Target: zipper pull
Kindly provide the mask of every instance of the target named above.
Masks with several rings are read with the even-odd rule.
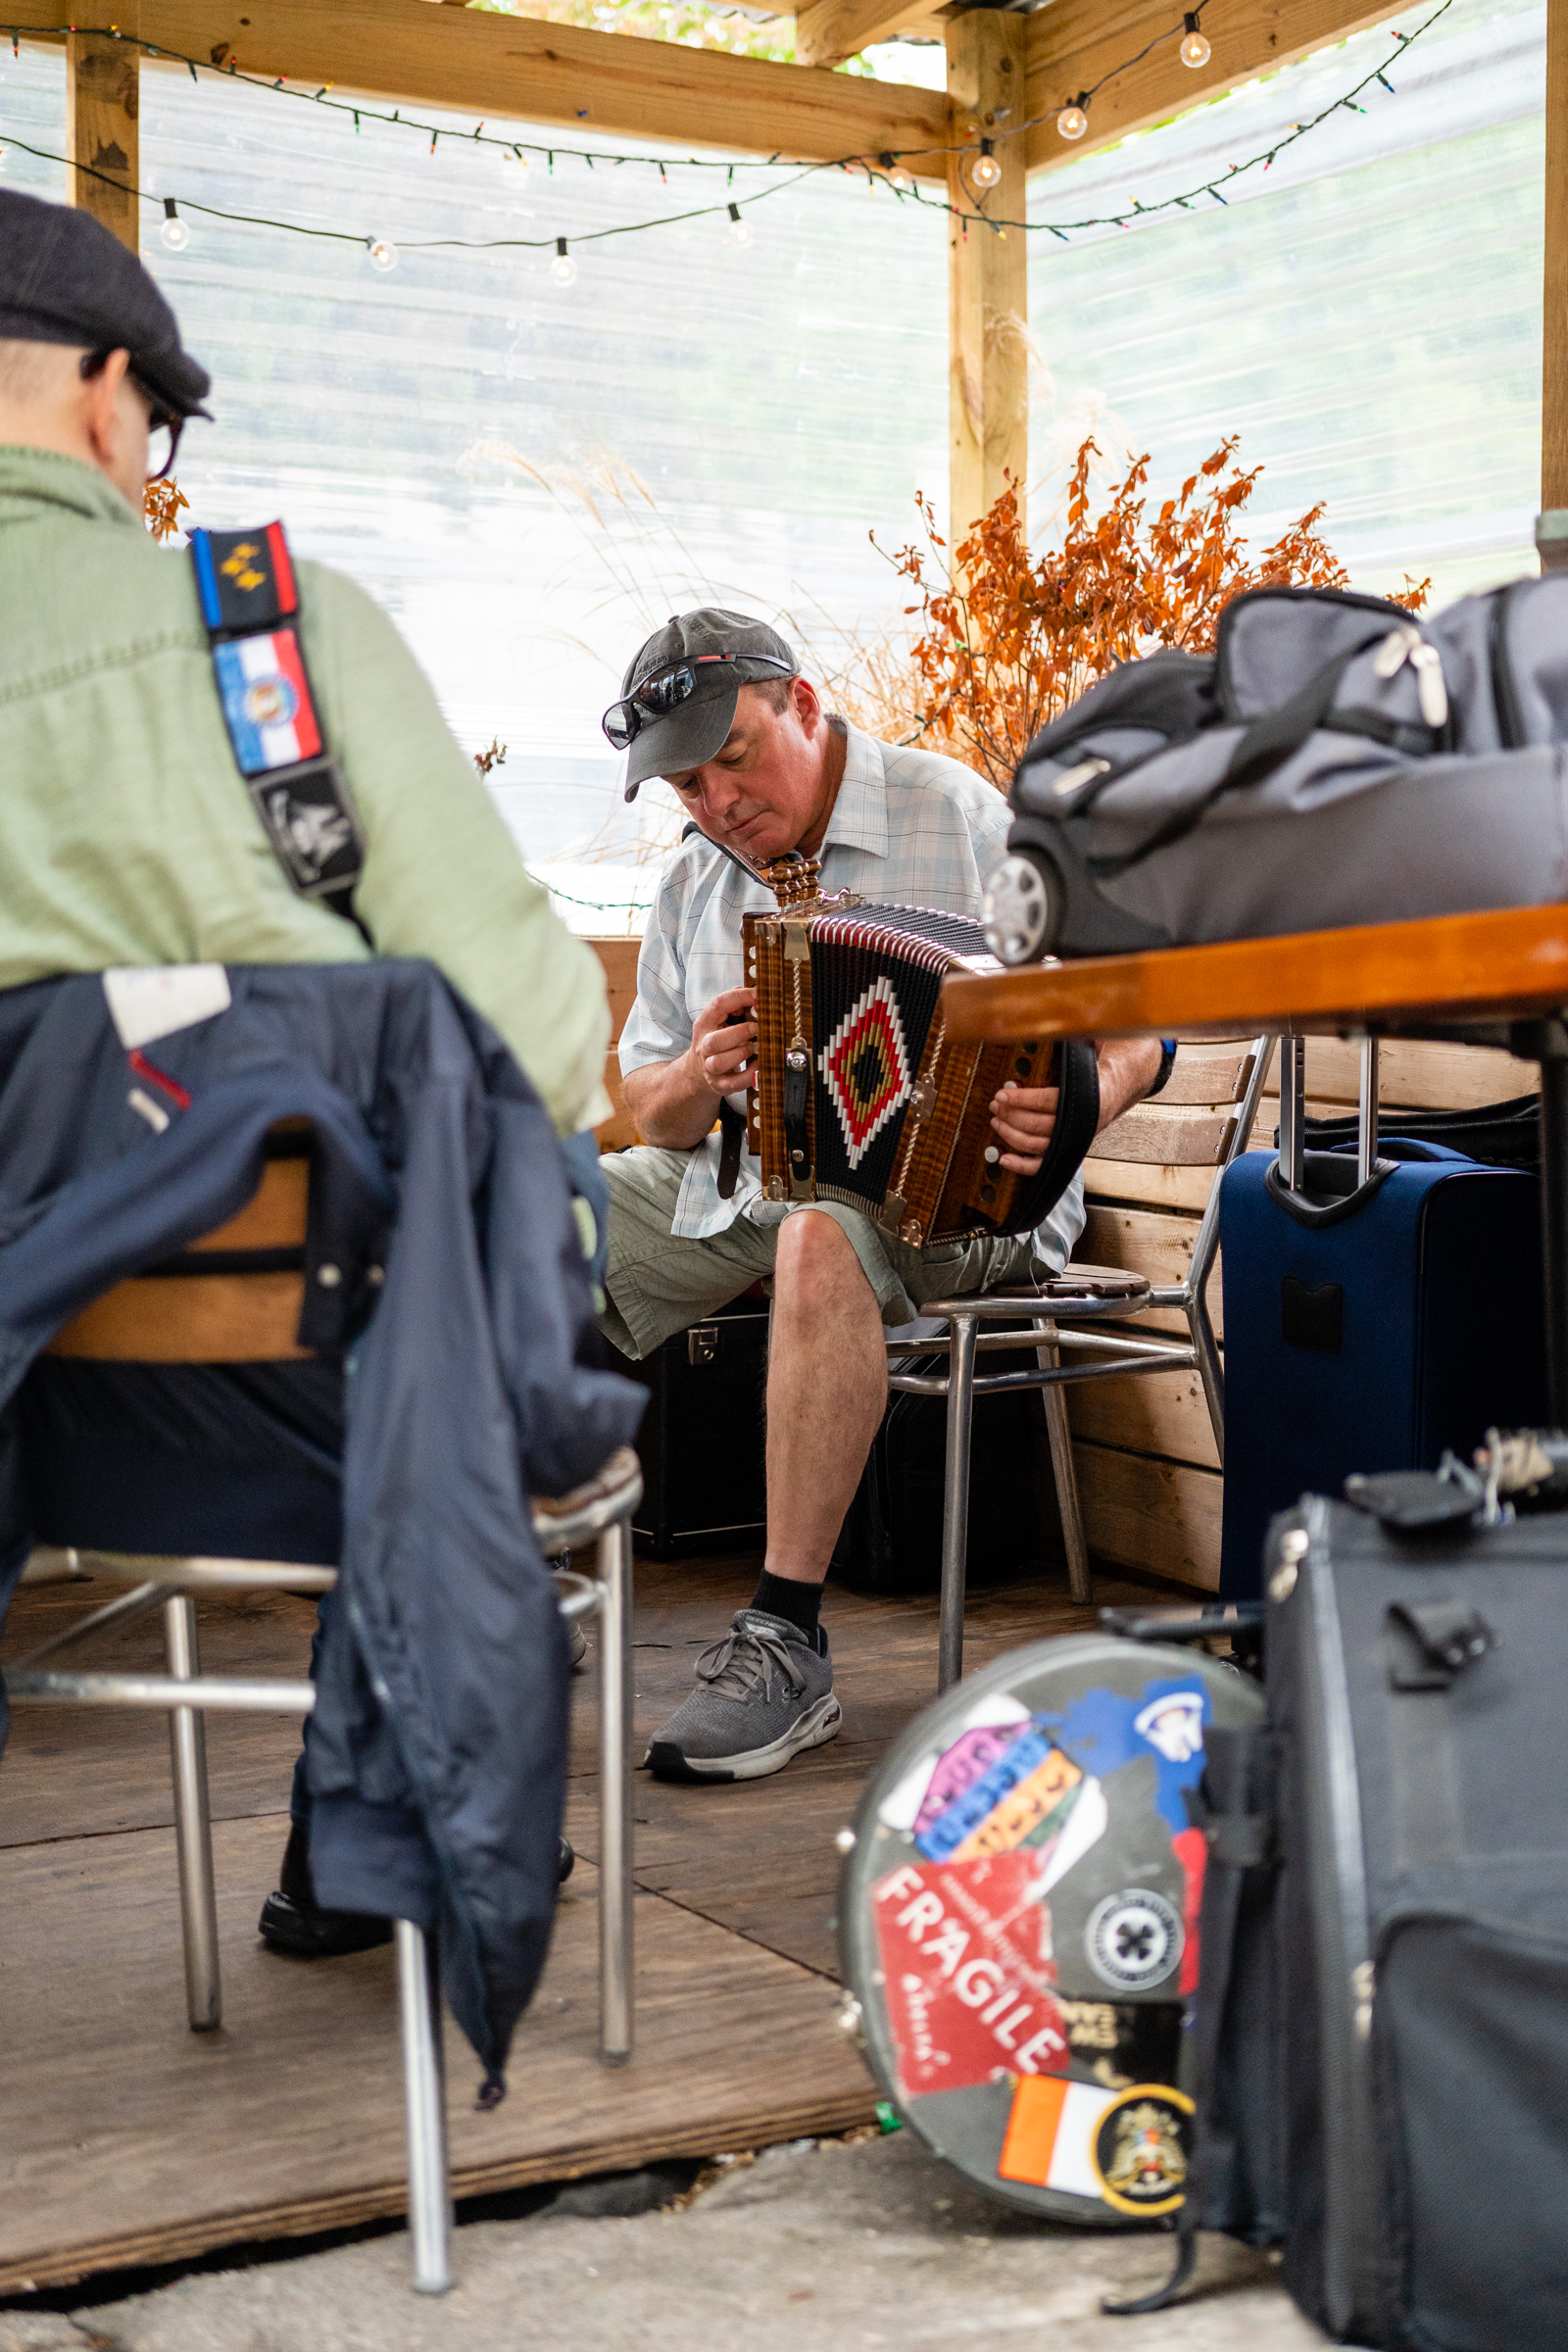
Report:
[[[1414,659],[1415,649],[1422,644],[1419,628],[1407,623],[1396,627],[1380,645],[1374,663],[1375,674],[1381,679],[1393,679],[1407,659]]]
[[[1436,647],[1422,640],[1410,650],[1409,660],[1416,672],[1419,705],[1424,721],[1435,730],[1445,727],[1448,714],[1448,702],[1440,655]]]

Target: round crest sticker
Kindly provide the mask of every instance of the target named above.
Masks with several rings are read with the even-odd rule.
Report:
[[[246,689],[243,700],[244,714],[253,726],[261,727],[289,723],[299,710],[299,698],[290,680],[279,672],[254,680]]]
[[[1133,1887],[1103,1897],[1091,1912],[1084,1935],[1087,1962],[1101,1982],[1119,1992],[1148,1991],[1164,1983],[1180,1964],[1185,1938],[1181,1918],[1169,1901],[1156,1891]]]
[[[1125,2089],[1104,2111],[1094,2133],[1091,2150],[1093,2168],[1105,2201],[1120,2212],[1152,2219],[1175,2211],[1184,2202],[1194,2103],[1186,2094],[1163,2084],[1141,2084]]]

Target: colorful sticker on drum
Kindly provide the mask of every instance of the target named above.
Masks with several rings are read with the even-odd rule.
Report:
[[[960,1734],[946,1750],[926,1750],[878,1804],[878,1820],[891,1829],[907,1832],[924,1827],[1001,1754],[1020,1727],[1031,1721],[1027,1709],[1006,1693],[995,1693],[976,1701],[963,1717]],[[970,1741],[971,1733],[986,1733],[986,1740]]]
[[[1159,2083],[1145,2083],[1124,2089],[1099,2118],[1090,2151],[1102,2197],[1118,2212],[1154,2219],[1176,2211],[1184,2201],[1189,2163],[1194,2102],[1184,2093]]]
[[[1196,1789],[1204,1767],[1203,1727],[1212,1718],[1208,1690],[1196,1677],[1152,1680],[1136,1699],[1100,1686],[1083,1693],[1062,1715],[1042,1714],[1037,1720],[1051,1730],[1056,1744],[1088,1773],[1102,1778],[1142,1757],[1152,1757],[1155,1767],[1154,1806],[1170,1830],[1172,1848],[1184,1876],[1180,1991],[1196,1989],[1199,1962],[1199,1920],[1207,1848],[1202,1833],[1190,1825],[1185,1792]]]
[[[1117,2093],[1094,2084],[1042,2077],[1018,2081],[997,2171],[1001,2179],[1056,2190],[1099,2201],[1103,2199],[1103,2185],[1093,2161],[1096,2138],[1103,2116],[1116,2103]]]
[[[1047,1824],[1054,1821],[1059,1830],[1066,1816],[1066,1801],[1076,1790],[1084,1777],[1078,1766],[1054,1746],[1036,1769],[1007,1792],[956,1851],[953,1859],[961,1861],[1010,1850],[1037,1833],[1048,1835]]]
[[[896,2051],[899,2087],[904,2097],[975,2086],[1008,2073],[1029,2076],[1066,2066],[1070,2045],[1054,1986],[1049,1908],[1040,1900],[1040,1857],[1024,1849],[972,1862],[906,1864],[872,1887],[888,2024]]]
[[[921,1853],[936,1861],[952,1857],[1001,1801],[1044,1764],[1052,1749],[1051,1740],[1030,1724],[1009,1741],[1003,1753],[914,1839]]]

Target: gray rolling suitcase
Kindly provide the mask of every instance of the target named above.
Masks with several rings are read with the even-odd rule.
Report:
[[[1473,1495],[1425,1474],[1349,1483],[1368,1509],[1309,1497],[1272,1523],[1266,1562],[1267,1727],[1211,1737],[1202,1793],[1209,1851],[1201,1924],[1202,1975],[1188,2043],[1199,2117],[1183,2239],[1204,2226],[1284,2249],[1284,2277],[1297,2302],[1339,2342],[1441,2352],[1560,2352],[1568,2336],[1568,1519],[1554,1514],[1485,1526]]]

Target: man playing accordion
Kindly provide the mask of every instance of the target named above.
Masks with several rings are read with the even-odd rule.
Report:
[[[766,885],[747,870],[793,850],[820,859],[822,892],[852,889],[866,900],[979,917],[986,875],[1003,853],[1010,814],[1002,794],[951,758],[879,742],[828,711],[780,634],[747,615],[705,608],[672,618],[638,651],[604,726],[613,746],[628,751],[626,800],[650,777],[663,776],[694,822],[663,872],[640,955],[637,998],[619,1043],[626,1099],[644,1142],[604,1161],[612,1197],[606,1333],[635,1358],[766,1278],[774,1296],[766,1403],[767,1551],[755,1598],[698,1663],[697,1688],[652,1740],[647,1761],[659,1777],[722,1782],[765,1776],[837,1733],[841,1719],[819,1601],[826,1569],[884,1410],[888,1387],[884,1329],[913,1321],[926,1301],[1061,1270],[1085,1222],[1079,1174],[1034,1232],[913,1247],[841,1200],[767,1200],[752,1152],[721,1173],[720,1105],[741,1106],[756,1081],[756,995],[742,983],[742,914],[772,904]],[[990,1105],[1002,1169],[1036,1173],[1053,1135],[1057,1090],[1008,1085]],[[1163,1066],[1159,1045],[1139,1041],[1098,1047],[1102,1126],[1155,1086]]]

